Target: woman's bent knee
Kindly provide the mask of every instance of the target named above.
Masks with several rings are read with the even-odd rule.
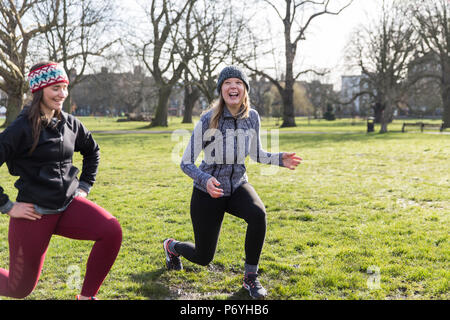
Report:
[[[247,223],[251,224],[264,225],[265,227],[266,223],[266,214],[265,210],[257,206],[255,206],[250,210],[247,218]]]
[[[112,217],[112,218],[108,220],[107,224],[105,227],[105,233],[112,237],[118,238],[122,238],[122,229],[120,224],[118,220],[114,217]]]
[[[202,258],[197,261],[198,264],[202,266],[207,266],[212,262],[213,258],[206,257],[208,258]]]
[[[23,299],[30,295],[33,291],[35,287],[35,285],[32,285],[34,286],[24,288],[10,289],[7,296],[15,299]]]

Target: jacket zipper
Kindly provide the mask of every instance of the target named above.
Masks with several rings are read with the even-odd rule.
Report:
[[[64,183],[62,169],[63,150],[63,144],[64,140],[63,135],[60,131],[60,150],[59,161],[60,177],[62,185],[64,188]]]
[[[222,165],[218,164],[220,165],[215,164],[215,167],[213,172],[213,176],[217,178],[220,176],[220,172],[222,167]],[[225,121],[222,121],[222,123],[220,127],[220,131],[223,135],[223,126]],[[225,158],[224,164],[226,167],[226,155]],[[217,177],[215,174],[217,170]]]
[[[234,165],[237,161],[237,138],[236,136],[237,122],[236,118],[233,118],[234,122],[234,137],[233,135],[234,142],[234,151],[233,149],[234,155],[234,163],[230,165],[232,166],[231,171],[230,179],[231,195],[233,192],[233,184],[232,179],[234,172]]]

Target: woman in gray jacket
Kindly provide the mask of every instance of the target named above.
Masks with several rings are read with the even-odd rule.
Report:
[[[184,257],[190,261],[205,266],[211,262],[214,256],[222,222],[225,211],[244,220],[248,223],[245,241],[245,272],[243,286],[253,298],[263,298],[268,292],[263,288],[257,278],[258,264],[265,237],[266,227],[266,214],[264,205],[253,187],[248,183],[245,164],[245,159],[248,155],[257,162],[281,166],[293,170],[303,160],[293,153],[270,153],[262,150],[260,140],[260,119],[256,110],[250,108],[248,93],[249,89],[248,79],[242,70],[235,66],[228,66],[221,71],[217,85],[217,90],[220,96],[218,102],[202,116],[195,128],[181,162],[181,169],[195,181],[191,201],[191,216],[195,237],[195,244],[177,241],[171,238],[165,240],[163,245],[168,269],[181,270],[182,266],[180,256]],[[194,164],[202,149],[204,153],[204,158],[199,168]]]

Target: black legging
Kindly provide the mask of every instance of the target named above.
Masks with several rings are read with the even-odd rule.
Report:
[[[184,242],[178,242],[175,246],[175,250],[182,256],[192,262],[205,266],[211,262],[215,253],[224,213],[227,212],[246,221],[248,225],[246,233],[245,246],[246,263],[250,265],[258,265],[259,260],[265,237],[266,227],[265,207],[261,200],[254,189],[248,182],[242,185],[230,196],[218,198],[213,198],[208,194],[194,187],[191,200],[191,216],[195,238],[195,244]]]

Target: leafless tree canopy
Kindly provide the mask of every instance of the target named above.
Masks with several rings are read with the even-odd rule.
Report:
[[[26,65],[29,58],[29,47],[32,41],[41,34],[46,32],[56,25],[57,15],[54,13],[50,14],[47,20],[43,22],[35,19],[35,11],[38,6],[45,5],[46,0],[23,1],[1,0],[0,6],[0,90],[4,91],[8,96],[6,120],[4,126],[8,125],[16,118],[20,111],[23,104],[23,96],[28,88],[25,80],[26,76]],[[54,0],[54,8],[58,9],[60,4],[60,0]]]
[[[196,53],[191,60],[186,62],[187,68],[195,84],[210,103],[215,99],[216,79],[219,72],[219,68],[225,64],[232,63],[232,59],[237,53],[244,38],[241,34],[245,31],[246,26],[245,21],[239,11],[240,7],[228,6],[224,6],[222,1],[212,0],[201,0],[194,9],[192,19],[193,27],[193,31],[196,35],[193,45],[195,46]]]
[[[191,28],[191,20],[193,8],[196,0],[175,1],[171,0],[152,0],[150,6],[146,11],[152,32],[152,37],[149,39],[145,39],[140,52],[140,56],[149,72],[152,74],[159,91],[158,102],[154,118],[150,126],[167,126],[168,101],[173,87],[180,79],[186,66],[185,61],[190,60],[194,50],[192,42],[195,35],[192,35]]]
[[[40,39],[39,48],[41,52],[45,52],[44,59],[48,59],[52,61],[61,62],[70,78],[70,90],[78,84],[90,63],[94,57],[102,57],[108,49],[119,40],[111,36],[107,37],[111,30],[114,14],[112,0],[82,0],[78,1],[60,0],[59,8],[55,8],[55,1],[47,1],[36,8],[36,14],[37,20],[50,22],[48,20],[52,13],[57,13],[57,18],[56,25],[52,28],[45,31]],[[70,96],[65,102],[65,111],[71,112],[71,101]]]
[[[174,103],[174,95],[183,95],[184,99],[176,98],[177,103],[184,104],[185,122],[191,121],[193,108],[198,100],[202,106],[210,104],[216,97],[216,78],[224,65],[237,64],[247,69],[253,83],[251,97],[263,114],[269,101],[279,104],[270,113],[277,109],[284,127],[295,126],[295,116],[309,109],[317,118],[331,102],[345,107],[360,97],[369,101],[382,125],[380,131],[385,132],[398,107],[410,103],[412,97],[422,92],[439,92],[436,104],[443,110],[443,121],[446,127],[450,125],[450,5],[448,0],[381,0],[377,2],[381,9],[381,15],[373,13],[373,21],[367,21],[356,30],[346,50],[347,61],[359,74],[359,91],[345,101],[341,101],[333,90],[320,83],[300,83],[306,74],[316,75],[318,80],[329,71],[304,65],[301,60],[306,39],[313,36],[312,29],[326,16],[339,15],[353,5],[354,0],[254,0],[244,1],[231,0],[226,3],[218,0],[136,0],[145,14],[141,16],[145,21],[133,22],[128,12],[119,12],[115,0],[0,0],[0,90],[8,96],[6,126],[16,117],[24,104],[23,97],[28,91],[25,72],[37,61],[50,60],[61,62],[71,78],[70,92],[83,81],[93,77],[85,76],[103,70],[98,79],[114,78],[125,87],[132,86],[132,90],[119,90],[123,98],[114,100],[116,110],[154,110],[151,126],[168,126],[169,105]],[[139,71],[134,79],[128,71],[120,75],[104,73],[105,65],[113,69],[124,70],[127,66]],[[72,105],[70,95],[64,108],[69,112]],[[118,101],[123,101],[123,109],[117,106]],[[267,13],[271,17],[261,17],[261,12]],[[318,97],[318,92],[326,92],[325,96]],[[151,83],[151,91],[144,88]],[[127,35],[119,38],[117,32]],[[124,8],[130,5],[120,2]],[[77,92],[85,92],[85,86]]]
[[[306,33],[312,22],[322,15],[337,15],[351,4],[352,0],[347,1],[347,3],[338,8],[331,9],[331,0],[319,1],[287,0],[282,1],[270,0],[263,0],[267,5],[272,8],[279,20],[283,24],[284,50],[284,59],[285,63],[284,74],[284,79],[279,79],[275,78],[265,71],[253,66],[251,62],[241,56],[236,58],[238,61],[257,74],[266,78],[274,84],[282,97],[283,105],[283,122],[282,127],[287,127],[296,126],[295,119],[293,98],[294,92],[293,87],[296,80],[303,74],[309,72],[318,72],[313,69],[297,71],[294,70],[294,64],[300,42],[305,39]]]
[[[419,51],[423,54],[430,52],[438,58],[441,71],[439,77],[441,88],[441,95],[444,108],[443,119],[444,127],[450,127],[450,4],[448,0],[436,0],[434,1],[411,1],[410,6],[417,31],[423,42],[423,46],[419,47]]]
[[[386,132],[388,124],[392,119],[396,104],[402,100],[410,83],[407,82],[407,72],[409,64],[414,56],[419,40],[412,25],[408,21],[406,13],[406,7],[402,5],[401,1],[394,1],[392,5],[388,5],[383,0],[381,14],[369,25],[363,26],[354,33],[348,49],[348,59],[358,66],[362,75],[361,86],[365,89],[359,93],[372,96],[372,101],[376,106],[381,126],[381,132]]]

